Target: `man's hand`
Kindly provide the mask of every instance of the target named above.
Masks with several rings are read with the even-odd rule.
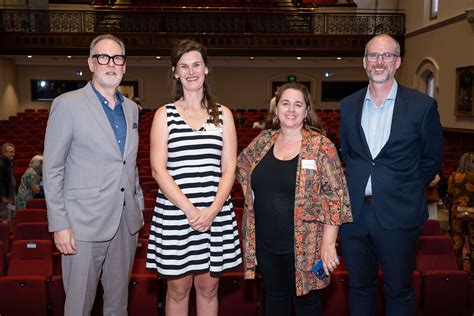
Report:
[[[6,205],[7,204],[9,203],[9,199],[5,196],[1,196],[1,203]]]
[[[57,248],[60,252],[61,253],[67,255],[73,255],[77,253],[74,235],[71,228],[66,229],[54,232],[54,241]]]

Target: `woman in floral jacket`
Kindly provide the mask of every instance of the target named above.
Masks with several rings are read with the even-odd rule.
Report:
[[[336,251],[336,242],[339,226],[343,223],[352,221],[346,182],[335,147],[330,140],[314,129],[319,123],[307,88],[299,83],[294,82],[281,85],[276,96],[276,108],[270,113],[272,117],[270,129],[262,131],[238,157],[237,178],[242,186],[245,197],[245,203],[243,219],[243,242],[245,279],[254,279],[257,262],[262,275],[266,291],[266,315],[290,315],[293,302],[297,315],[322,315],[319,291],[330,283],[329,278],[318,279],[312,271],[312,267],[321,259],[326,273],[335,269],[339,263]]]

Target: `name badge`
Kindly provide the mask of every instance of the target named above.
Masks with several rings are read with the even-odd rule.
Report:
[[[315,160],[307,159],[302,159],[302,169],[307,169],[316,170],[316,162]]]
[[[222,128],[221,126],[217,127],[216,125],[208,123],[206,123],[205,126],[205,131],[210,132],[222,132]]]

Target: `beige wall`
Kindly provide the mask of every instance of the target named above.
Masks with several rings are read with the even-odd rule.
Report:
[[[438,18],[431,20],[430,17],[431,0],[399,0],[400,4],[400,8],[405,10],[406,14],[406,32],[409,33],[429,25],[435,25],[441,22],[459,15],[464,14],[467,8],[472,5],[472,0],[439,0],[438,10]]]
[[[374,9],[383,10],[397,10],[398,8],[398,2],[400,1],[388,0],[357,0],[353,1],[357,4],[357,9],[360,10],[376,10]],[[414,0],[417,1],[423,1],[421,0]]]
[[[474,24],[469,24],[463,15],[469,0],[440,0],[439,7],[439,18],[432,22],[416,18],[423,15],[425,8],[421,5],[422,1],[401,0],[401,5],[406,6],[407,28],[412,30],[407,32],[405,44],[406,51],[400,71],[399,81],[410,87],[417,87],[417,70],[424,60],[428,59],[438,68],[435,97],[438,101],[442,124],[445,127],[455,128],[474,129],[474,117],[458,117],[454,115],[456,74],[456,67],[474,66]],[[450,20],[454,15],[459,17]]]
[[[299,81],[307,81],[311,82],[311,94],[317,108],[338,108],[338,103],[321,102],[321,93],[320,89],[322,81],[362,80],[363,81],[367,80],[364,72],[361,67],[349,68],[338,68],[332,67],[322,68],[318,67],[296,68],[291,68],[279,67],[276,65],[272,68],[253,67],[243,68],[215,68],[213,74],[211,85],[212,89],[218,100],[232,108],[266,108],[273,95],[271,89],[272,81],[286,81],[289,75],[295,75]],[[332,71],[332,77],[324,78],[324,71]]]
[[[8,119],[8,117],[16,114],[18,110],[19,106],[18,92],[17,85],[17,71],[14,60],[7,58],[0,58],[0,120]]]
[[[348,80],[367,80],[365,73],[357,61],[355,67],[279,67],[275,65],[271,67],[237,67],[233,66],[223,67],[217,66],[213,67],[209,79],[211,90],[216,97],[218,101],[234,109],[241,108],[266,108],[272,96],[271,87],[271,81],[286,81],[288,75],[296,75],[299,80],[312,82],[312,96],[317,106],[321,108],[338,108],[338,103],[321,103],[320,85],[322,80],[331,80],[335,81]],[[19,100],[18,110],[22,111],[27,108],[50,108],[50,102],[31,102],[30,79],[36,79],[76,79],[90,79],[90,73],[86,67],[76,66],[43,66],[21,65],[16,67],[18,72]],[[128,66],[124,80],[135,80],[139,82],[140,89],[139,94],[145,108],[155,108],[170,101],[169,67],[150,67]],[[324,78],[324,71],[332,71],[332,78]],[[83,78],[78,78],[75,74],[80,69],[84,74]]]

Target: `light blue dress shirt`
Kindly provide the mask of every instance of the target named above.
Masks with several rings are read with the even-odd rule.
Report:
[[[361,123],[372,158],[373,159],[378,155],[390,136],[393,113],[396,95],[399,86],[395,80],[390,91],[386,98],[378,108],[374,102],[373,103],[370,93],[370,89],[368,89],[365,98],[362,113]],[[365,191],[366,196],[372,196],[372,189],[371,176],[369,176],[368,182]]]

